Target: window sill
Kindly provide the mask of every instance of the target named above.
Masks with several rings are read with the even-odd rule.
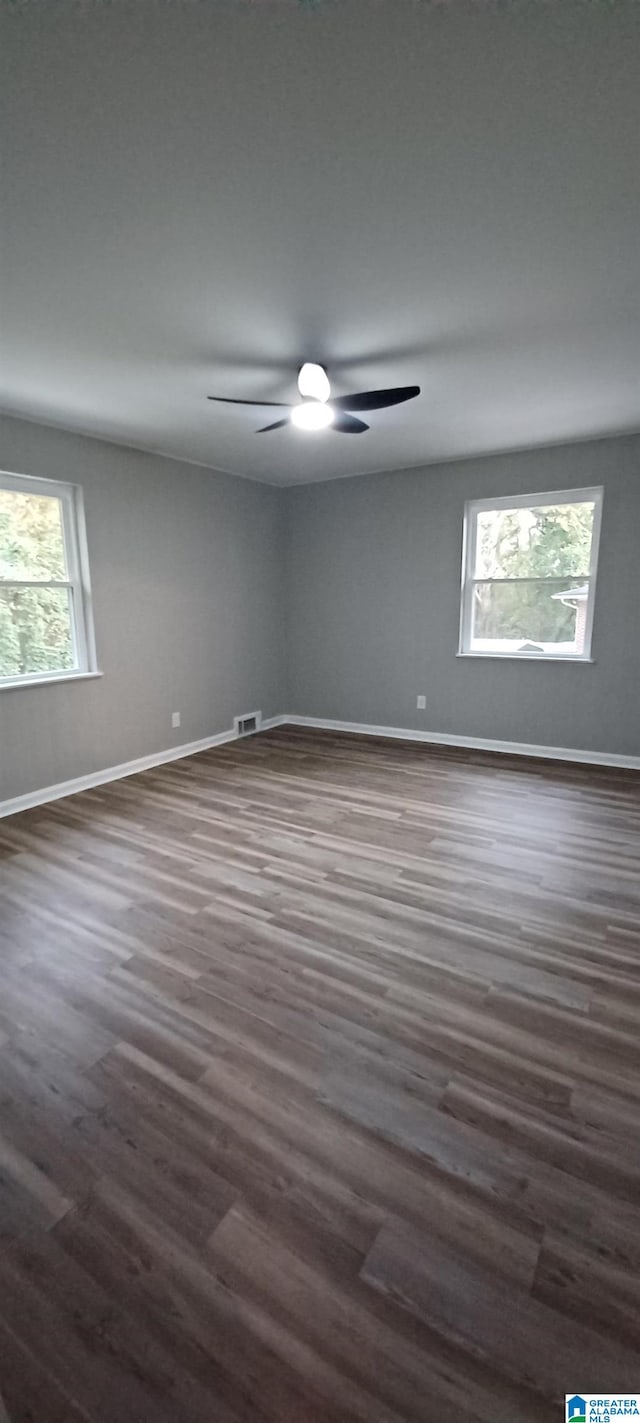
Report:
[[[524,653],[464,652],[458,651],[456,656],[460,658],[479,660],[507,660],[519,662],[529,661],[534,662],[570,663],[576,665],[593,665],[596,659],[576,656],[535,653]]]
[[[78,681],[96,679],[102,677],[103,673],[97,670],[95,671],[73,671],[65,673],[51,674],[46,674],[40,677],[25,678],[12,680],[0,681],[0,691],[11,691],[46,685],[61,684]]]

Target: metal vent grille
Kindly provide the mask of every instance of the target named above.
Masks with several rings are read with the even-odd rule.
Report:
[[[255,712],[240,716],[234,717],[234,728],[237,736],[241,737],[253,734],[260,729],[261,717],[261,712]]]

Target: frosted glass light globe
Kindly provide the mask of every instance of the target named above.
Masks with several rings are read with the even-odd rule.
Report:
[[[306,431],[316,431],[326,428],[332,424],[334,419],[334,412],[327,404],[314,400],[304,402],[292,408],[291,417],[292,423],[299,428]]]
[[[323,367],[313,363],[305,363],[300,370],[298,377],[298,388],[301,396],[326,403],[330,397],[331,389],[327,375]]]

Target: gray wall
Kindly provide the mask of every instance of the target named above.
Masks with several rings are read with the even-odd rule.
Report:
[[[640,756],[640,581],[637,543],[640,526],[640,436],[277,490],[215,472],[20,421],[0,418],[0,468],[80,483],[84,490],[99,666],[104,675],[93,681],[0,691],[0,801],[228,729],[235,713],[261,708],[266,717],[281,712],[467,736]],[[592,665],[457,659],[462,519],[465,498],[576,487],[602,483],[605,490]],[[416,695],[426,693],[427,712],[416,712]],[[171,711],[182,714],[180,730],[171,729]]]
[[[633,755],[640,755],[640,437],[634,436],[292,488],[285,493],[288,630],[287,713],[452,734]],[[457,658],[463,511],[465,499],[587,486],[601,483],[605,490],[591,665]],[[427,712],[416,711],[418,693],[426,693]]]
[[[281,497],[277,490],[231,476],[17,420],[0,419],[0,467],[13,472],[64,479],[81,485],[84,493],[100,680],[0,691],[0,800],[227,730],[235,714],[260,708],[265,717],[280,712],[283,645],[281,611],[282,594]],[[181,729],[171,729],[171,712],[181,711]]]

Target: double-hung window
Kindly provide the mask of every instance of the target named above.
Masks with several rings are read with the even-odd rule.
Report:
[[[74,486],[53,481],[0,473],[0,688],[73,676],[95,670],[87,560],[80,490]]]
[[[465,507],[464,541],[459,653],[466,655],[590,660],[602,493],[601,487],[553,493],[471,501]]]

